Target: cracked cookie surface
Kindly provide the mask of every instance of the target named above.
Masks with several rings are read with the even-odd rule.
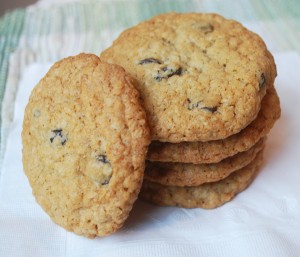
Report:
[[[205,14],[189,13],[185,14],[169,13],[154,17],[125,31],[114,41],[113,45],[102,53],[100,58],[108,62],[118,64],[122,66],[139,81],[138,89],[141,95],[150,125],[153,140],[168,142],[197,141],[206,141],[223,139],[240,131],[256,118],[263,98],[268,87],[272,86],[276,75],[276,69],[273,58],[260,37],[246,29],[238,22],[225,19],[217,14]]]
[[[68,230],[87,237],[103,236],[114,232],[122,226],[129,213],[141,187],[144,169],[144,163],[147,147],[150,141],[150,135],[145,113],[141,105],[138,92],[135,88],[136,81],[119,66],[101,62],[98,56],[86,54],[81,54],[74,57],[70,57],[62,60],[53,65],[49,71],[33,90],[25,111],[22,134],[24,170],[28,178],[37,201],[55,222]]]
[[[279,119],[281,112],[279,99],[275,88],[272,86],[267,90],[267,94],[263,99],[261,109],[256,119],[244,129],[240,132],[222,140],[218,140],[206,142],[193,142],[171,143],[155,141],[150,144],[147,159],[152,161],[167,162],[175,162],[192,163],[196,164],[201,163],[215,163],[241,152],[246,151],[259,141],[259,139],[267,135],[273,126],[277,119]]]
[[[235,195],[244,190],[250,185],[263,162],[263,153],[261,150],[250,164],[236,171],[226,178],[216,182],[206,183],[199,186],[189,187],[185,187],[167,186],[145,180],[144,180],[142,189],[139,197],[158,205],[165,206],[174,206],[186,208],[216,208],[231,200]]]

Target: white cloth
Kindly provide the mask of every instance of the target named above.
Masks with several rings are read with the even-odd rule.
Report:
[[[281,100],[282,116],[269,135],[265,155],[265,161],[260,173],[251,186],[228,203],[216,209],[211,210],[158,207],[142,201],[137,201],[123,229],[108,237],[90,240],[66,231],[54,223],[35,201],[27,179],[23,171],[21,159],[21,131],[24,109],[32,88],[45,73],[48,69],[49,65],[34,64],[26,69],[20,82],[15,108],[14,120],[9,135],[2,169],[0,185],[0,257],[13,256],[73,257],[116,256],[129,257],[139,256],[173,257],[182,256],[223,256],[251,257],[258,256],[271,257],[283,256],[287,257],[300,255],[300,120],[299,112],[300,108],[300,57],[295,53],[275,54],[278,71],[278,77],[276,81],[276,87]]]

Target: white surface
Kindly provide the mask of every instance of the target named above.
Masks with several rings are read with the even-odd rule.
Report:
[[[35,201],[31,193],[31,189],[22,168],[21,157],[21,128],[24,110],[31,89],[46,72],[50,66],[35,64],[26,69],[20,83],[16,103],[14,120],[10,132],[3,164],[0,186],[0,256],[53,256],[57,257],[98,256],[156,256],[215,256],[252,256],[286,256],[299,256],[300,252],[300,122],[299,114],[300,106],[300,57],[294,53],[275,55],[279,75],[275,82],[281,99],[282,115],[269,136],[265,153],[265,163],[255,181],[247,190],[240,194],[232,201],[219,208],[213,210],[170,208],[162,208],[140,201],[136,203],[130,216],[123,229],[108,237],[91,240],[70,233],[53,223],[47,215]]]

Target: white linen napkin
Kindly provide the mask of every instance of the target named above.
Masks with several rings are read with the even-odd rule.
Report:
[[[173,257],[182,256],[227,256],[249,257],[258,256],[270,257],[285,256],[300,256],[300,111],[300,57],[295,53],[275,54],[278,71],[278,76],[276,80],[276,87],[281,100],[282,116],[269,135],[265,152],[265,161],[261,171],[251,186],[228,203],[218,208],[212,210],[175,208],[171,207],[158,207],[142,201],[137,201],[123,229],[110,236],[91,240],[66,231],[54,223],[35,201],[31,193],[31,189],[22,168],[21,156],[21,130],[24,111],[31,89],[48,70],[49,64],[34,64],[27,68],[20,82],[15,107],[14,121],[11,127],[1,173],[0,190],[0,257],[15,256],[53,256],[57,257],[112,256],[132,257],[137,256]]]

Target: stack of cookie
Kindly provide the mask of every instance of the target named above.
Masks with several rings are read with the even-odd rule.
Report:
[[[156,204],[189,207],[215,208],[227,201],[250,184],[262,163],[262,153],[268,133],[280,115],[280,107],[274,84],[276,69],[273,58],[260,38],[238,23],[214,14],[181,14],[171,13],[155,17],[123,32],[113,45],[102,53],[100,57],[90,54],[83,54],[63,59],[55,64],[33,90],[25,111],[22,134],[23,152],[23,166],[37,201],[55,222],[68,230],[87,237],[103,236],[114,232],[122,227],[138,195]],[[148,146],[152,140],[150,147],[147,155]]]
[[[153,141],[149,148],[143,185],[140,196],[145,199],[157,204],[171,206],[213,208],[223,204],[250,184],[261,165],[266,136],[280,115],[279,101],[274,85],[276,70],[273,58],[260,37],[246,29],[239,23],[214,14],[183,14],[171,13],[157,16],[123,32],[110,48],[104,51],[99,58],[105,61],[121,65],[139,81],[138,87],[149,121]]]
[[[262,161],[263,150],[266,142],[266,136],[280,115],[280,108],[279,99],[274,87],[271,87],[262,101],[262,107],[256,119],[240,132],[225,139],[205,142],[184,142],[175,144],[171,143],[153,142],[150,146],[148,153],[148,160],[146,168],[143,189],[141,194],[144,198],[160,205],[172,205],[190,208],[194,207],[211,208],[217,207],[230,200],[235,195],[247,187],[252,181]]]

